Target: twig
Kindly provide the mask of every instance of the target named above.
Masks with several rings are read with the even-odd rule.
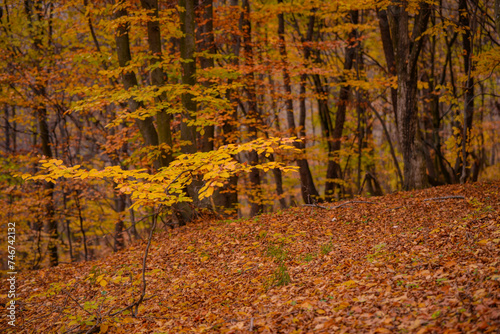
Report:
[[[142,275],[142,290],[141,295],[138,300],[133,303],[123,310],[133,308],[132,311],[134,317],[136,317],[138,313],[138,308],[143,301],[145,301],[144,296],[145,298],[147,284],[145,276],[146,268],[146,264],[147,258],[151,244],[151,243],[156,226],[158,217],[160,213],[163,206],[161,203],[153,216],[153,223],[148,237],[148,241],[143,258]],[[169,184],[165,189],[165,194],[169,195],[169,191],[172,184],[180,178],[183,174],[187,173],[191,173],[200,168],[201,168],[201,165],[195,168],[183,171],[176,176]]]
[[[400,206],[396,207],[387,209],[384,211],[383,212],[383,213],[398,209],[405,207],[403,206]]]
[[[79,302],[75,299],[64,289],[62,289],[62,292],[67,295],[70,299],[74,301],[78,306],[80,308],[84,311],[90,315],[94,317],[95,315],[84,308],[83,308]]]
[[[347,202],[346,202],[342,204],[332,207],[330,207],[330,209],[334,209],[339,208],[346,205],[351,204],[363,203],[370,204],[377,204],[376,202],[362,201],[349,201]]]
[[[327,210],[331,209],[325,206],[319,205],[315,203],[313,204],[303,204],[303,206],[314,207],[322,208],[323,209]]]
[[[138,308],[144,299],[144,297],[146,293],[146,277],[145,279],[146,263],[147,257],[151,243],[151,242],[156,225],[158,217],[158,213],[157,215],[153,216],[153,222],[148,239],[147,247],[146,248],[143,259],[142,278],[143,283],[141,296],[140,297],[135,303],[134,316],[136,316],[138,312]]]
[[[439,197],[424,199],[424,201],[443,200],[448,199],[465,199],[465,197],[463,196],[446,196],[444,197]]]
[[[311,204],[303,204],[303,206],[314,207],[321,208],[326,210],[330,210],[334,209],[350,204],[362,203],[371,204],[377,204],[376,202],[360,201],[349,201],[342,204],[336,206],[330,207],[328,207],[316,204],[317,203]]]

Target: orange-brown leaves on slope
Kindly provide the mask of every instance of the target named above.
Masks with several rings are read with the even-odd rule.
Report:
[[[311,332],[391,333],[396,332],[426,333],[491,332],[500,327],[500,193],[500,182],[449,186],[413,192],[403,192],[371,199],[369,203],[353,203],[330,210],[314,207],[292,208],[281,214],[267,214],[253,220],[223,221],[205,221],[156,235],[148,262],[147,278],[149,299],[141,306],[138,319],[122,313],[111,317],[106,315],[113,306],[118,311],[140,293],[141,260],[145,245],[141,244],[101,261],[63,265],[56,268],[24,273],[19,276],[22,308],[18,313],[24,331],[63,332],[73,328],[91,329],[91,314],[99,314],[103,328],[107,333],[156,332]],[[276,273],[281,267],[291,278],[290,284],[282,286]],[[436,199],[446,196],[464,196],[460,198]],[[98,279],[109,282],[103,286]]]

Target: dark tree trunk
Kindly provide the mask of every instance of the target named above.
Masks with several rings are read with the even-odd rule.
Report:
[[[180,13],[181,30],[184,36],[180,38],[180,49],[182,61],[182,83],[187,86],[194,86],[196,83],[196,62],[194,57],[195,47],[195,5],[194,0],[179,0],[179,5],[182,9]],[[180,148],[183,153],[194,153],[197,151],[196,134],[196,128],[187,123],[195,119],[197,107],[192,94],[184,93],[181,98],[183,107],[181,126],[181,140],[187,143]]]
[[[151,84],[159,87],[164,86],[166,75],[160,66],[158,66],[162,59],[162,47],[161,34],[159,22],[158,4],[158,0],[141,0],[142,7],[150,11],[148,15],[149,19],[147,23],[148,42],[149,48],[152,54],[151,65],[155,66],[150,75],[151,77]],[[167,167],[173,159],[172,156],[172,147],[173,147],[171,131],[171,115],[164,109],[162,109],[157,112],[156,118],[157,132],[158,140],[160,144],[166,144],[168,149],[162,149],[162,156],[160,160],[161,167]],[[165,102],[167,98],[165,93],[164,93],[154,99],[156,103],[161,103]]]
[[[45,188],[47,199],[45,206],[45,218],[44,231],[48,236],[47,252],[48,252],[50,266],[57,266],[59,261],[58,254],[58,225],[55,216],[54,193],[54,184],[51,182],[45,182]],[[53,155],[51,146],[49,129],[48,124],[48,113],[46,107],[42,104],[38,104],[35,111],[38,123],[38,131],[40,135],[42,153],[45,159],[52,159]],[[27,0],[25,2],[25,10],[30,22],[30,28],[38,30],[42,27],[40,23],[43,21],[42,3],[39,1],[32,2]],[[35,96],[43,99],[46,95],[46,88],[43,82],[37,76],[33,91]],[[43,48],[43,42],[41,38],[40,31],[34,31],[33,44],[35,50],[41,55]],[[42,69],[38,68],[41,74]]]
[[[419,14],[416,16],[413,31],[410,40],[409,31],[409,15],[404,6],[389,6],[388,13],[391,18],[391,32],[394,39],[396,66],[398,78],[398,99],[397,103],[398,125],[398,134],[404,162],[404,180],[403,189],[407,190],[424,188],[428,186],[422,143],[418,129],[417,92],[417,68],[418,58],[425,38],[422,34],[425,30],[429,19],[430,9],[427,3],[421,1]]]
[[[9,120],[9,109],[7,104],[5,104],[4,107],[4,120],[5,148],[5,152],[10,154],[11,150],[11,128]]]
[[[248,99],[248,106],[247,117],[249,121],[248,129],[250,141],[258,138],[257,126],[256,125],[260,120],[257,107],[257,99],[255,89],[255,81],[253,69],[251,70],[245,75],[246,85],[246,91]],[[244,59],[247,67],[252,68],[254,64],[253,57],[253,49],[251,39],[250,5],[248,0],[243,0],[242,4],[243,10],[243,22],[242,26]],[[251,196],[250,197],[250,202],[251,206],[249,215],[254,216],[263,212],[264,207],[262,203],[262,196],[260,172],[258,168],[253,168],[249,174]],[[259,161],[258,153],[254,150],[248,153],[250,165],[257,165]]]
[[[229,180],[219,192],[220,196],[218,196],[214,199],[216,207],[224,209],[224,213],[232,214],[237,210],[238,200],[237,186],[238,182],[238,176],[231,176]],[[231,111],[228,111],[229,113],[225,119],[221,129],[221,140],[223,145],[234,143],[238,138],[234,135],[237,129],[236,125],[238,121],[238,115],[237,106]],[[236,67],[238,64],[238,60],[240,53],[240,36],[235,34],[231,36],[232,38],[232,54],[235,56],[230,64]],[[236,106],[237,103],[234,92],[232,90],[228,90],[226,95],[227,100],[231,101],[231,104]],[[239,9],[238,0],[230,0],[230,6],[235,9]],[[228,78],[228,85],[232,84],[233,80]],[[242,12],[240,22],[242,21],[243,14]]]
[[[500,0],[495,0],[495,16],[496,30],[499,35],[500,35]]]
[[[46,194],[48,198],[45,207],[46,214],[45,221],[44,232],[48,235],[49,239],[47,248],[49,257],[50,266],[58,266],[58,249],[57,244],[58,236],[57,221],[55,220],[54,193],[54,184],[51,182],[46,182],[45,185]],[[53,157],[50,145],[50,139],[47,118],[47,111],[44,107],[40,107],[37,111],[38,117],[39,131],[41,140],[42,152],[46,160],[47,159],[52,159]]]
[[[116,43],[116,50],[120,67],[126,67],[131,61],[131,56],[129,36],[129,27],[128,23],[123,23],[118,26],[115,37]],[[139,119],[134,119],[137,125],[147,146],[158,146],[158,135],[154,126],[152,117],[147,117],[143,120]],[[124,88],[128,90],[138,85],[135,73],[131,71],[123,72],[122,77]],[[129,111],[133,113],[143,105],[131,97],[128,102]],[[124,3],[124,0],[120,0],[118,3],[122,6],[120,8],[115,14],[116,19],[119,19],[128,15],[127,10],[123,7]],[[156,169],[160,168],[162,164],[160,160],[156,160],[154,163]]]
[[[292,95],[290,75],[288,69],[287,52],[286,47],[284,14],[280,13],[278,16],[279,26],[278,24],[279,48],[283,69],[283,78],[286,97],[286,108],[288,127],[290,135],[297,137],[297,132],[294,115]],[[297,160],[301,183],[301,189],[302,197],[305,203],[310,204],[317,200],[319,198],[319,194],[314,183],[307,158],[302,158]],[[295,147],[303,151],[305,155],[305,137],[301,135],[302,142],[298,143],[295,143]],[[282,3],[284,0],[278,0],[278,3]]]
[[[341,168],[338,162],[338,157],[342,142],[341,140],[345,122],[347,106],[349,102],[349,97],[351,89],[351,85],[345,85],[346,78],[342,78],[342,82],[337,107],[337,111],[335,119],[335,126],[331,134],[331,142],[329,145],[329,157],[327,171],[327,181],[325,187],[325,197],[334,195],[335,187],[339,184],[334,181],[342,178]],[[353,64],[359,43],[357,35],[357,30],[353,29],[349,35],[349,42],[345,49],[344,71],[349,71],[353,68]],[[358,11],[350,11],[351,23],[354,24],[358,24]],[[323,112],[329,116],[329,110]]]
[[[113,251],[115,252],[124,249],[125,245],[124,234],[124,229],[125,225],[123,219],[123,215],[125,211],[126,205],[126,195],[117,193],[115,195],[115,210],[118,214],[118,220],[115,224],[114,237]]]
[[[465,84],[465,93],[463,113],[463,118],[461,147],[462,151],[461,160],[460,183],[464,184],[468,177],[467,160],[467,146],[472,125],[474,110],[474,79],[471,72],[474,70],[472,62],[473,48],[473,35],[471,32],[473,28],[470,21],[470,15],[467,4],[467,0],[459,0],[459,22],[463,29],[462,37],[464,68],[464,73],[467,77],[467,80]]]
[[[386,10],[378,10],[377,12],[379,20],[379,25],[381,36],[384,53],[387,65],[387,70],[388,74],[392,76],[396,76],[396,68],[394,51],[393,42],[391,36],[389,23]],[[393,111],[396,123],[396,127],[398,123],[397,106],[397,89],[392,87],[391,88],[391,98],[393,106]]]
[[[202,7],[202,16],[204,24],[198,27],[201,42],[199,43],[200,50],[209,53],[207,57],[202,56],[199,60],[201,69],[211,69],[216,65],[213,57],[217,52],[214,38],[213,25],[213,0],[203,0],[199,2]],[[214,143],[215,125],[208,125],[204,127],[204,134],[201,135],[200,142],[202,152],[207,152],[214,149]],[[207,87],[213,86],[209,79],[202,83]],[[218,194],[214,194],[214,196],[218,196]]]

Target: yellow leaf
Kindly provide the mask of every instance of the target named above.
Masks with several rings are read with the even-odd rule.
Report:
[[[302,308],[308,309],[312,309],[313,307],[310,302],[306,301],[304,302],[299,306]]]
[[[107,283],[107,281],[103,279],[99,281],[99,283],[102,287],[106,287]]]
[[[489,241],[489,239],[484,239],[480,241],[477,243],[480,245],[486,245]]]
[[[356,285],[356,282],[353,280],[348,280],[350,281],[343,282],[342,285],[344,285],[348,287],[352,287]]]
[[[105,332],[106,334],[109,328],[109,325],[105,324],[101,324],[100,327],[100,333],[104,334]]]

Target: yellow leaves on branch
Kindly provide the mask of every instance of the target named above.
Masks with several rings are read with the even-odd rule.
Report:
[[[202,181],[203,185],[199,191],[199,199],[212,196],[215,190],[223,186],[231,176],[241,173],[248,172],[255,168],[265,171],[277,168],[284,172],[296,171],[296,167],[290,166],[274,161],[265,162],[254,166],[239,162],[236,158],[238,154],[255,150],[260,155],[268,156],[272,153],[299,153],[300,151],[293,146],[294,142],[299,141],[295,138],[279,138],[273,137],[268,139],[259,139],[239,145],[233,144],[223,146],[214,151],[180,155],[168,167],[160,169],[156,174],[150,174],[145,169],[131,170],[124,170],[119,166],[109,166],[99,171],[95,169],[89,170],[84,169],[79,165],[68,167],[64,165],[62,160],[53,159],[40,161],[44,173],[37,175],[23,174],[22,178],[28,180],[42,180],[55,183],[58,178],[85,179],[112,179],[117,185],[116,189],[125,194],[129,194],[134,202],[132,207],[163,205],[169,207],[178,202],[188,202],[192,201],[184,192],[185,187],[190,184],[195,178]]]

